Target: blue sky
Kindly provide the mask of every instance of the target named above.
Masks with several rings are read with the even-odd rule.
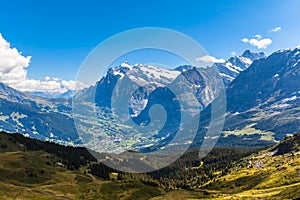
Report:
[[[26,56],[31,55],[30,67],[26,68],[28,77],[34,79],[42,79],[46,76],[57,77],[68,80],[75,79],[76,73],[82,62],[89,52],[102,41],[115,34],[129,29],[143,27],[163,27],[179,31],[191,37],[201,44],[210,54],[218,58],[227,58],[231,56],[230,52],[236,52],[237,56],[247,49],[255,51],[263,51],[268,54],[276,50],[284,48],[292,48],[300,45],[300,25],[298,21],[300,17],[300,1],[294,0],[255,0],[247,1],[237,0],[219,1],[215,0],[205,1],[196,0],[174,1],[137,1],[133,0],[121,1],[80,1],[38,0],[12,1],[1,1],[0,24],[0,32],[6,40],[10,42],[11,47],[15,47]],[[263,39],[267,38],[273,41],[265,50],[240,41],[244,38],[253,39],[258,33]],[[269,31],[276,27],[281,27],[281,31],[275,32]]]

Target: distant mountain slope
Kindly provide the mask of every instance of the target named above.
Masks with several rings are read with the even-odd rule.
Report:
[[[249,68],[242,72],[227,88],[227,113],[223,133],[218,142],[219,145],[232,146],[245,146],[268,145],[271,141],[275,142],[284,139],[287,134],[292,134],[300,130],[300,48],[277,51],[269,56],[269,57],[254,61]],[[199,138],[205,134],[205,127],[210,117],[210,106],[202,113],[202,126],[204,129],[200,129],[198,134]]]
[[[292,134],[299,131],[300,123],[300,113],[299,109],[300,105],[300,48],[295,48],[297,49],[280,51],[274,53],[267,58],[256,61],[245,71],[240,74],[232,83],[228,88],[227,93],[227,106],[229,114],[227,118],[227,122],[225,126],[225,130],[234,131],[235,129],[240,130],[247,128],[251,129],[261,130],[265,132],[272,132],[275,140],[282,140],[288,133]]]
[[[27,93],[20,92],[0,82],[0,130],[12,132],[18,132],[27,136],[43,140],[50,140],[73,144],[78,141],[78,137],[71,115],[71,111],[70,102],[65,99],[51,99],[43,98],[27,94]]]

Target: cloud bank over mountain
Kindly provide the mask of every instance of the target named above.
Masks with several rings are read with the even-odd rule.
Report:
[[[16,48],[11,46],[9,42],[3,37],[0,32],[0,82],[6,83],[12,87],[21,91],[28,91],[33,92],[31,91],[46,92],[58,92],[62,93],[71,90],[75,90],[75,86],[78,89],[86,87],[81,83],[76,84],[76,81],[72,80],[64,80],[59,78],[46,76],[44,80],[40,80],[32,79],[28,78],[27,69],[29,67],[32,56],[25,56]]]

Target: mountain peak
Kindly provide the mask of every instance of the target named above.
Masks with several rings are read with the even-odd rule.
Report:
[[[256,60],[263,58],[265,58],[265,54],[262,52],[257,53],[253,52],[249,51],[251,50],[246,50],[242,55],[242,57],[247,58],[253,61]]]
[[[247,57],[247,56],[252,54],[254,52],[252,52],[248,49],[249,50],[245,50],[242,55],[243,57]]]
[[[196,67],[192,66],[193,65],[180,65],[182,66],[178,66],[178,67],[174,69],[181,72],[186,72],[184,71],[190,70]]]
[[[130,69],[133,67],[128,63],[130,62],[126,61],[122,63],[121,63],[119,67],[125,67]]]

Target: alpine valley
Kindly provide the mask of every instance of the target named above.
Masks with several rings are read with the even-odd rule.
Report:
[[[95,85],[77,92],[73,98],[45,98],[54,96],[47,94],[40,94],[36,95],[18,91],[0,82],[0,130],[10,132],[17,132],[28,137],[68,145],[80,145],[91,136],[78,134],[74,123],[84,123],[88,134],[100,127],[105,131],[99,140],[103,149],[115,148],[114,141],[118,144],[124,140],[124,146],[129,150],[135,150],[145,152],[152,151],[165,145],[172,137],[171,132],[176,132],[174,126],[178,121],[174,99],[167,89],[169,87],[179,88],[189,83],[189,89],[197,99],[201,113],[200,125],[195,141],[185,141],[197,145],[203,139],[210,119],[211,103],[218,100],[218,96],[221,91],[214,83],[218,82],[223,85],[226,91],[227,107],[224,127],[221,136],[218,141],[218,146],[223,147],[233,146],[238,147],[262,147],[273,144],[281,140],[286,136],[300,131],[300,48],[277,51],[267,57],[262,53],[254,53],[247,50],[240,56],[231,57],[225,62],[215,64],[211,67],[199,68],[192,66],[180,66],[174,69],[164,69],[150,65],[137,64],[133,66],[126,62],[116,67],[110,68],[105,76],[100,79]],[[129,104],[125,109],[129,110],[131,118],[138,124],[149,122],[148,113],[152,105],[157,104],[163,105],[172,122],[165,128],[169,131],[161,132],[157,135],[139,135],[136,131],[136,138],[131,138],[125,134],[126,130],[135,133],[131,128],[117,123],[110,123],[114,117],[110,113],[113,98],[121,98],[122,93],[130,93],[130,88],[124,90],[118,83],[125,76],[137,86],[142,86],[131,95]],[[72,106],[73,102],[80,102],[80,108],[91,111],[97,106],[100,122],[96,123],[88,117],[94,117],[72,112]],[[220,74],[216,74],[213,68],[217,68]],[[104,140],[112,140],[108,143]]]

